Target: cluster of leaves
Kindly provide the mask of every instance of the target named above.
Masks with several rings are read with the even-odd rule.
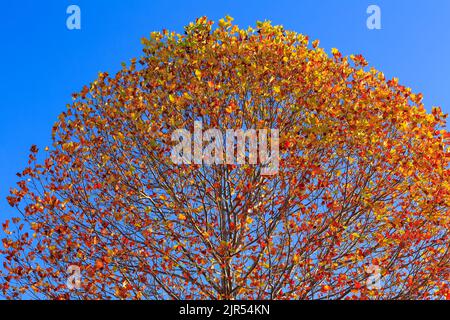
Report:
[[[428,114],[422,103],[422,96],[414,94],[395,79],[387,81],[381,72],[368,68],[363,56],[343,57],[335,48],[329,56],[315,41],[310,44],[307,37],[263,21],[255,28],[241,29],[227,16],[215,29],[211,21],[201,18],[187,26],[183,35],[162,31],[143,39],[144,55],[113,76],[101,72],[97,80],[77,94],[54,127],[54,144],[43,165],[36,161],[37,148],[33,147],[29,166],[20,175],[23,179],[9,197],[9,202],[21,212],[21,218],[3,224],[7,236],[2,240],[3,275],[0,279],[0,289],[7,298],[29,297],[59,299],[236,299],[400,299],[449,297],[450,247],[449,222],[450,186],[448,160],[443,147],[445,116],[438,107]],[[170,160],[171,132],[182,127],[192,131],[195,120],[202,120],[204,128],[276,128],[280,130],[280,170],[276,176],[261,176],[259,165],[174,165]],[[67,267],[77,264],[82,270],[81,289],[71,290],[67,287]],[[380,289],[366,287],[370,264],[381,269],[382,284]]]

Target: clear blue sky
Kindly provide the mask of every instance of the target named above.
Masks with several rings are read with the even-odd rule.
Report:
[[[167,29],[182,32],[185,25],[197,17],[205,15],[216,21],[228,14],[234,17],[237,24],[243,27],[254,25],[257,20],[270,20],[289,29],[309,35],[313,39],[321,39],[321,45],[329,51],[334,46],[345,54],[362,53],[371,65],[382,71],[389,77],[398,77],[402,84],[412,87],[415,92],[423,92],[428,110],[434,105],[442,106],[445,112],[450,113],[450,26],[450,0],[370,0],[302,0],[250,1],[228,0],[183,1],[159,0],[44,0],[16,0],[3,2],[0,8],[1,73],[0,80],[1,91],[0,108],[0,220],[10,216],[13,211],[7,204],[5,197],[17,180],[15,173],[25,168],[29,147],[36,143],[41,149],[50,144],[51,128],[59,113],[65,110],[65,105],[71,101],[71,94],[94,79],[99,71],[115,72],[121,63],[141,54],[140,38],[155,30]],[[379,5],[382,13],[382,30],[369,30],[366,26],[366,9],[371,4]],[[67,30],[66,25],[66,9],[71,3],[81,7],[81,30]]]

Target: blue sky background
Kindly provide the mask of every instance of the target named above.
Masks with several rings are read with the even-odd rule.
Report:
[[[445,112],[450,113],[450,31],[448,22],[450,18],[450,1],[446,0],[385,0],[305,0],[249,1],[227,0],[184,1],[156,0],[40,0],[15,0],[2,3],[0,10],[1,71],[0,80],[1,93],[0,104],[0,221],[10,216],[14,211],[5,201],[10,189],[17,181],[15,173],[25,168],[30,145],[35,144],[42,149],[51,143],[51,128],[59,113],[65,110],[65,105],[71,102],[71,95],[96,78],[98,71],[113,73],[119,69],[121,63],[141,54],[140,39],[155,30],[167,29],[182,32],[184,26],[197,17],[205,15],[216,21],[228,14],[235,18],[235,22],[242,27],[254,25],[257,20],[270,20],[275,24],[283,24],[285,28],[309,35],[313,39],[320,39],[322,47],[329,51],[336,46],[343,54],[362,53],[371,65],[382,71],[389,77],[398,77],[402,84],[412,87],[416,93],[422,92],[428,110],[435,105],[441,106]],[[366,26],[366,9],[371,3],[380,6],[382,13],[382,30],[369,30]],[[67,30],[66,25],[66,9],[71,3],[81,7],[81,30]]]

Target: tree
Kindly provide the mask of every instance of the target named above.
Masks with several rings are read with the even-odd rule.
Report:
[[[201,18],[187,26],[183,35],[163,31],[143,40],[143,58],[133,60],[114,76],[103,73],[77,95],[53,128],[54,143],[43,164],[37,161],[38,147],[32,147],[29,165],[20,175],[23,179],[7,200],[22,213],[20,217],[4,223],[2,292],[7,298],[96,299],[120,298],[137,299],[322,299],[428,299],[449,297],[450,252],[449,215],[450,192],[448,160],[442,141],[450,135],[444,130],[446,117],[438,107],[427,113],[422,102],[422,96],[399,84],[397,78],[387,81],[381,72],[369,68],[361,55],[344,57],[334,48],[330,57],[315,41],[309,44],[308,37],[259,21],[256,28],[239,29],[228,16],[214,29],[211,21]],[[278,128],[280,135],[280,167],[277,175],[263,176],[260,165],[221,165],[175,164],[170,160],[172,131],[182,128],[193,130],[195,120],[201,120],[205,128]],[[76,265],[81,269],[81,289],[67,287],[68,267]]]

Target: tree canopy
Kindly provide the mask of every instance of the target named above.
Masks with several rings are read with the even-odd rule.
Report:
[[[143,40],[143,56],[132,60],[113,76],[105,72],[75,95],[53,128],[53,145],[46,153],[45,162],[37,161],[38,148],[33,146],[28,167],[19,174],[21,180],[8,199],[21,215],[3,224],[5,235],[0,255],[3,264],[0,291],[7,298],[94,299],[438,299],[450,297],[449,207],[450,201],[449,158],[444,149],[446,116],[437,106],[427,113],[421,96],[371,67],[361,55],[344,56],[335,48],[330,55],[305,36],[265,22],[258,22],[255,28],[241,29],[228,16],[213,27],[213,22],[203,17],[185,27],[184,35],[165,31],[155,32]],[[170,158],[173,131],[182,128],[193,130],[194,122],[200,120],[206,128],[275,128],[279,130],[279,172],[272,176],[261,175],[261,164],[225,165],[174,164]],[[81,269],[81,287],[72,289],[67,286],[68,268],[74,265]],[[366,284],[376,268],[381,285],[375,288]]]

